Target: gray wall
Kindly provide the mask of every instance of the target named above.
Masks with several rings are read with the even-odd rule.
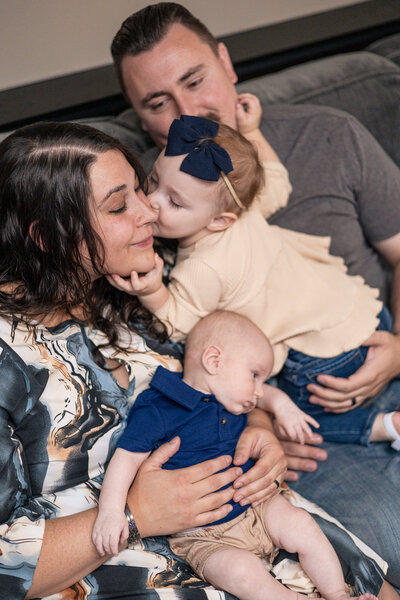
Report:
[[[145,0],[0,0],[0,90],[7,89],[111,63],[109,49],[110,41],[118,29],[123,19],[136,10],[146,6],[149,2]],[[183,4],[204,22],[216,36],[232,33],[292,19],[358,3],[363,0],[274,0],[180,0]]]

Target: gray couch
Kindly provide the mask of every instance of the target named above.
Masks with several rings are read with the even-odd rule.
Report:
[[[363,51],[336,55],[302,64],[244,82],[237,87],[241,90],[256,93],[263,104],[312,104],[325,105],[346,111],[354,115],[366,126],[396,163],[400,165],[400,33],[376,41]],[[133,109],[127,109],[116,117],[95,118],[84,121],[116,137],[143,152],[150,148],[152,143],[149,137],[143,133]]]

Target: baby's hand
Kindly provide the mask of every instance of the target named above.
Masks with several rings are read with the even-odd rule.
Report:
[[[119,551],[119,544],[127,540],[129,531],[127,520],[124,513],[116,513],[115,511],[105,510],[99,510],[99,512],[93,528],[92,536],[92,540],[100,556],[104,556],[106,554],[118,555]]]
[[[314,419],[301,410],[291,401],[290,405],[286,405],[283,411],[275,414],[275,421],[274,425],[278,436],[303,444],[305,443],[306,439],[311,440],[313,432],[309,425],[310,424],[319,429],[319,423]]]
[[[139,275],[136,271],[132,271],[129,278],[124,278],[116,274],[108,275],[107,279],[109,283],[121,291],[124,291],[131,295],[144,296],[151,294],[159,290],[162,285],[162,277],[163,261],[159,255],[155,253],[155,263],[153,268],[145,274]]]
[[[242,93],[237,96],[236,116],[239,132],[243,135],[250,133],[258,128],[261,120],[262,108],[258,97],[253,94],[247,93]]]

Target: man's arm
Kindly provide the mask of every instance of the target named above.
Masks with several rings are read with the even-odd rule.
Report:
[[[362,403],[365,399],[378,393],[394,378],[400,374],[400,233],[388,239],[374,243],[374,247],[389,263],[393,268],[393,274],[391,300],[391,310],[393,318],[393,328],[392,333],[384,331],[377,331],[366,341],[365,345],[369,346],[367,357],[363,366],[355,373],[347,379],[337,378],[326,375],[319,376],[318,380],[324,387],[312,384],[308,388],[312,395],[309,400],[317,400],[319,404],[336,412],[348,410],[350,406],[354,406],[351,399],[356,398],[356,405]]]

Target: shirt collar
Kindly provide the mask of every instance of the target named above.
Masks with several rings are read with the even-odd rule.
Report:
[[[157,390],[170,399],[190,410],[194,409],[200,401],[206,398],[215,400],[214,395],[206,394],[191,387],[182,380],[183,373],[170,371],[159,365],[150,383],[150,387]]]

